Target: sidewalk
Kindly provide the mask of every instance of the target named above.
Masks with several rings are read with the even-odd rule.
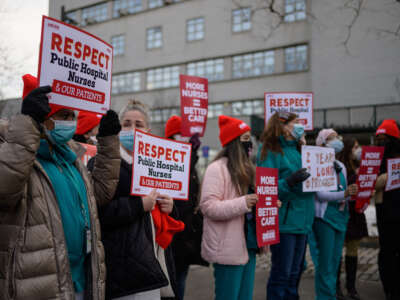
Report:
[[[377,268],[377,263],[378,249],[368,248],[361,248],[359,259],[358,286],[358,290],[363,300],[384,300],[383,290],[379,280],[379,276]],[[213,300],[214,290],[212,268],[193,266],[190,270],[187,280],[187,284],[185,300]],[[266,284],[270,267],[270,254],[265,256],[257,257],[256,275],[253,300],[266,300]],[[314,268],[308,251],[306,257],[308,267],[304,273],[300,285],[300,292],[301,300],[314,300]],[[342,271],[342,282],[344,283],[345,274]]]

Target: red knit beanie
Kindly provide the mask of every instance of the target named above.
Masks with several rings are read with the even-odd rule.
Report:
[[[165,138],[168,138],[175,134],[179,134],[181,131],[181,117],[174,115],[168,119],[168,120],[165,127]]]
[[[37,78],[29,74],[26,74],[22,76],[22,77],[24,85],[23,88],[23,94],[22,99],[26,99],[24,98],[33,90],[38,87],[38,83]],[[65,107],[60,105],[54,104],[49,104],[49,105],[51,109],[50,113],[47,116],[47,118],[51,117],[54,114]]]
[[[376,132],[376,135],[383,134],[389,135],[394,137],[396,138],[400,138],[400,132],[395,120],[391,119],[386,119],[388,120],[384,120],[380,126],[378,128]]]
[[[220,116],[219,117],[219,123],[220,133],[219,137],[222,145],[223,147],[236,138],[240,136],[246,132],[251,130],[251,129],[247,124],[240,120],[228,116],[222,115]]]
[[[98,125],[99,125],[102,115],[90,112],[82,111],[80,111],[78,115],[77,124],[77,129],[75,133],[75,134],[80,135],[82,135],[86,133],[91,130]]]

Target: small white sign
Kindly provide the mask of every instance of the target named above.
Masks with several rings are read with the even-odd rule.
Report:
[[[111,94],[111,76],[113,52],[112,46],[97,37],[78,28],[55,19],[43,16],[42,23],[42,30],[39,59],[38,80],[40,86],[49,85],[53,88],[49,98],[50,103],[64,106],[73,109],[89,111],[104,114],[110,108]]]
[[[338,183],[337,179],[337,175],[334,169],[335,154],[334,149],[325,147],[309,146],[302,146],[302,167],[307,169],[307,170],[311,175],[308,179],[303,182],[303,192],[324,191],[332,191],[337,190]]]
[[[132,195],[144,196],[149,194],[155,188],[159,193],[168,195],[177,200],[187,200],[189,192],[189,181],[191,153],[191,144],[162,138],[136,129],[134,140],[133,163],[131,191]]]
[[[267,124],[269,118],[277,112],[286,112],[293,113],[297,114],[299,119],[300,123],[304,125],[305,130],[313,130],[313,92],[265,92],[265,124]]]
[[[387,162],[387,176],[386,191],[392,190],[400,188],[400,158],[397,158],[393,159],[388,159]]]

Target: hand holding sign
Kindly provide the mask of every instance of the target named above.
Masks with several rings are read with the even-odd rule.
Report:
[[[142,200],[144,211],[148,212],[152,210],[153,210],[154,206],[155,206],[156,200],[159,196],[159,194],[156,189],[153,189],[150,193],[150,194],[144,197],[142,197]]]
[[[287,184],[291,187],[295,186],[297,184],[301,183],[311,176],[311,174],[307,172],[307,170],[306,168],[302,168],[293,173],[288,177],[286,179]]]
[[[99,131],[98,136],[101,137],[116,135],[121,131],[121,127],[120,123],[119,118],[116,112],[112,110],[108,110],[106,115],[103,116],[100,121]]]
[[[345,197],[352,196],[356,195],[358,192],[358,188],[357,184],[352,184],[348,186],[345,192]]]
[[[49,101],[47,95],[47,94],[51,92],[51,86],[43,86],[38,88],[37,88],[30,92],[23,100],[21,110],[21,114],[28,115],[32,118],[39,124],[43,122],[48,114],[50,113],[51,109],[49,105]]]
[[[249,209],[253,207],[257,203],[258,199],[258,198],[257,194],[249,194],[245,196],[247,206]]]
[[[173,208],[173,200],[170,196],[166,195],[159,195],[159,196],[157,199],[158,203],[160,206],[160,210],[165,213],[168,214],[169,214],[172,212]]]

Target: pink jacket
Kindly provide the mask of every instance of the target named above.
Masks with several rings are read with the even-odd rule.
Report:
[[[209,165],[205,173],[201,193],[200,208],[204,216],[203,232],[202,241],[201,254],[204,259],[211,263],[231,265],[242,265],[247,263],[248,259],[248,255],[244,230],[245,213],[249,211],[246,203],[245,196],[239,197],[231,181],[230,175],[227,168],[227,158],[222,158]]]

